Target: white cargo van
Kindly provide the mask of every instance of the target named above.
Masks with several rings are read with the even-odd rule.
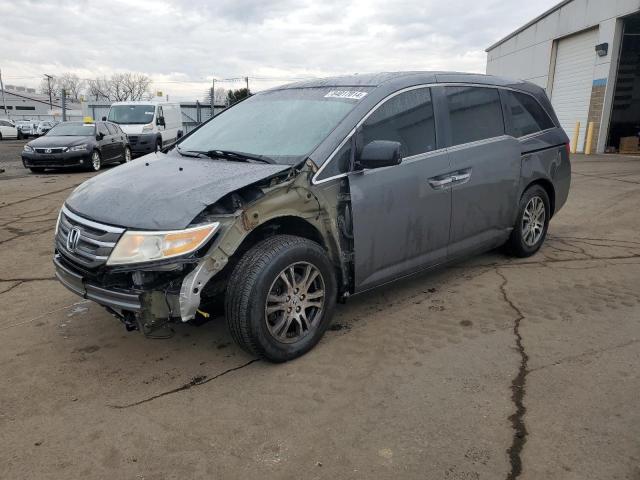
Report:
[[[108,116],[102,119],[117,123],[128,137],[132,154],[145,154],[159,150],[163,147],[174,142],[183,135],[182,115],[179,103],[149,101],[127,101],[123,102],[116,102],[111,105]]]

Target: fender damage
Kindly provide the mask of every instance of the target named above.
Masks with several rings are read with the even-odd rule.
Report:
[[[193,257],[184,259],[179,265],[164,265],[159,271],[157,266],[128,270],[139,293],[142,309],[136,315],[136,323],[146,334],[159,329],[169,321],[192,321],[199,313],[209,316],[199,307],[206,304],[214,303],[224,295],[226,280],[239,256],[252,245],[251,235],[266,236],[276,232],[286,223],[292,220],[303,222],[314,231],[338,269],[343,269],[344,238],[336,221],[339,206],[334,199],[339,197],[309,190],[310,179],[317,168],[310,160],[298,166],[241,188],[228,194],[203,210],[195,219],[194,223],[214,221],[221,223],[219,229],[204,252],[197,252]],[[130,316],[111,311],[124,320],[131,321]],[[347,272],[338,272],[339,276],[346,276]]]

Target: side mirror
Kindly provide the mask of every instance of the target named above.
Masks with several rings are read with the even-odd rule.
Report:
[[[104,134],[102,133],[97,133],[96,136],[96,140],[99,141],[103,140],[104,138]]]
[[[156,123],[160,126],[166,126],[165,122],[165,118],[161,116],[162,117],[158,117]]]
[[[366,169],[372,169],[398,165],[401,163],[402,159],[400,151],[401,145],[399,142],[391,141],[376,140],[371,142],[364,146],[358,160],[359,166]]]
[[[103,116],[102,119],[102,121],[107,121],[107,117],[105,116]]]

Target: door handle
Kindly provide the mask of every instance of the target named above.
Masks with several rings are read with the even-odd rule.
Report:
[[[446,178],[434,179],[429,179],[429,183],[432,188],[436,189],[440,189],[445,187],[449,185],[453,182],[453,178],[451,177],[444,177]]]
[[[470,179],[471,175],[470,173],[463,173],[459,174],[455,174],[451,177],[452,181],[453,182],[460,183],[468,181]]]

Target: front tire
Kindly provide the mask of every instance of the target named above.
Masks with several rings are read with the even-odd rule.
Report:
[[[235,268],[228,283],[225,299],[225,310],[227,322],[233,338],[241,347],[250,353],[273,362],[285,362],[301,356],[314,347],[323,335],[331,320],[336,298],[336,283],[334,269],[323,248],[316,243],[305,238],[288,235],[277,235],[261,242],[245,253]]]
[[[100,153],[96,150],[95,149],[92,153],[89,168],[91,171],[98,172],[101,168],[101,158]]]
[[[508,251],[515,256],[523,258],[534,255],[541,247],[544,242],[548,228],[550,216],[550,203],[548,195],[545,189],[538,185],[534,185],[525,191],[521,198],[516,223],[507,244]]]

